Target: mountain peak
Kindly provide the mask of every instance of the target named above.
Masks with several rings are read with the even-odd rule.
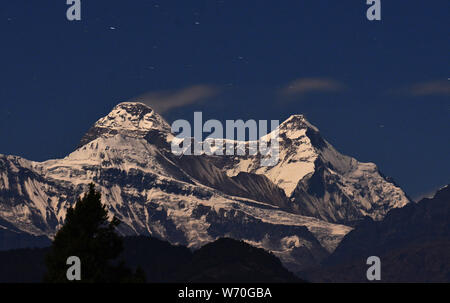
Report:
[[[84,145],[101,136],[109,137],[120,133],[129,136],[138,137],[143,138],[150,130],[155,130],[163,132],[170,132],[170,125],[158,114],[149,106],[140,102],[123,102],[116,105],[109,114],[97,121],[94,125],[83,137],[80,143],[79,147]]]
[[[148,110],[153,111],[153,109],[148,105],[144,103],[136,101],[125,101],[127,102],[122,102],[116,105],[113,109],[122,108],[126,110],[133,111],[140,109],[143,110]]]
[[[295,114],[290,116],[290,117],[280,124],[280,129],[281,131],[285,131],[303,129],[311,129],[316,132],[320,131],[316,127],[309,122],[303,114]]]
[[[306,120],[305,116],[302,114],[294,114],[292,115],[287,119],[283,122],[287,122],[293,120]]]

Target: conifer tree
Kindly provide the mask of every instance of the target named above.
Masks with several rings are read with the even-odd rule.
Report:
[[[79,258],[81,262],[81,282],[145,282],[145,276],[140,268],[134,273],[125,266],[124,262],[118,259],[123,249],[123,243],[122,239],[116,232],[116,227],[121,223],[115,216],[109,221],[106,206],[101,203],[101,196],[100,192],[96,191],[94,184],[90,184],[89,191],[85,194],[83,198],[78,198],[76,205],[68,209],[65,222],[63,226],[57,233],[52,244],[51,250],[46,257],[47,272],[44,278],[44,282],[68,282],[66,274],[70,265],[65,264],[70,256],[75,256]]]

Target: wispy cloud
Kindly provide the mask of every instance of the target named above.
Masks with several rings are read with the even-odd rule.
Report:
[[[393,91],[404,95],[415,96],[450,96],[450,80],[437,80],[433,81],[418,83]]]
[[[215,86],[202,84],[182,88],[178,90],[160,91],[156,91],[145,93],[129,101],[138,101],[146,104],[150,106],[159,113],[164,113],[176,108],[183,107],[189,105],[202,103],[208,99],[217,95],[221,90]]]
[[[294,96],[304,95],[313,92],[337,92],[341,91],[345,89],[344,85],[338,81],[332,79],[326,78],[300,78],[293,81],[284,87],[280,90],[280,94],[287,97]]]
[[[418,96],[437,95],[450,96],[450,81],[448,80],[442,80],[440,81],[434,81],[416,84],[411,87],[410,92],[413,96]]]

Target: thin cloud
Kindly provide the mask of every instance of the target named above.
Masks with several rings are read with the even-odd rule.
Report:
[[[313,92],[338,92],[344,90],[345,86],[341,83],[335,80],[327,78],[301,78],[293,81],[286,86],[280,90],[280,94],[287,97],[294,96],[304,95]]]
[[[434,81],[419,83],[415,84],[403,90],[403,91],[412,96],[433,96],[431,95],[440,96],[450,96],[450,80],[438,80]]]
[[[132,99],[131,101],[138,101],[146,104],[152,107],[156,111],[161,114],[169,111],[175,108],[183,107],[189,105],[198,104],[203,102],[212,97],[216,96],[220,91],[216,86],[200,84],[187,87],[179,90],[165,91],[159,91],[149,92]]]

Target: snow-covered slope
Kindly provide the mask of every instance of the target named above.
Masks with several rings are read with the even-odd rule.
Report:
[[[147,106],[140,103],[120,103],[105,117],[97,121],[84,137],[76,150],[63,159],[35,162],[12,156],[0,155],[0,224],[31,234],[52,236],[63,222],[67,210],[93,181],[102,192],[102,199],[112,213],[122,220],[120,229],[123,234],[147,234],[195,248],[223,236],[240,239],[273,252],[292,270],[300,270],[318,263],[335,248],[342,238],[352,228],[335,223],[354,220],[366,215],[381,219],[390,208],[403,206],[408,201],[401,189],[384,179],[377,171],[375,165],[360,163],[335,151],[302,116],[293,116],[280,125],[280,161],[276,166],[260,168],[258,156],[175,156],[170,152],[171,128],[164,119]]]
[[[376,220],[382,219],[390,209],[406,205],[409,201],[405,194],[400,188],[380,174],[375,164],[371,163],[362,163],[351,157],[341,154],[322,138],[317,128],[309,123],[303,115],[293,115],[281,124],[279,128],[280,146],[280,160],[277,165],[269,167],[261,167],[257,159],[246,156],[236,158],[224,165],[228,175],[233,176],[240,172],[246,172],[265,175],[283,190],[290,201],[294,212],[323,219],[332,222],[348,222],[357,220],[365,216],[369,216]]]
[[[143,137],[151,130],[155,130],[163,132],[170,132],[170,125],[158,114],[152,109],[143,103],[135,102],[123,102],[114,107],[108,115],[98,120],[94,125],[83,137],[80,142],[79,147],[83,146],[98,137],[110,137],[120,133],[121,134],[136,137]]]

